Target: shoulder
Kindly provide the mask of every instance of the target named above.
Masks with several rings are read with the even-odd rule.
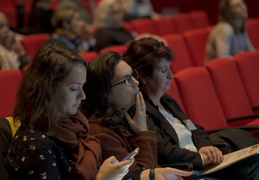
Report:
[[[90,134],[92,135],[105,134],[109,134],[113,132],[113,130],[97,122],[90,121],[89,124]]]
[[[54,147],[55,145],[55,143],[50,137],[43,133],[39,131],[35,131],[31,129],[28,131],[24,131],[20,129],[19,129],[15,135],[12,142],[11,147],[11,148],[16,149],[22,148],[22,149],[27,151],[31,150],[44,151],[48,151]]]
[[[216,35],[219,34],[227,34],[231,35],[229,34],[234,34],[234,30],[230,24],[225,22],[220,22],[216,24],[212,31],[212,34]]]

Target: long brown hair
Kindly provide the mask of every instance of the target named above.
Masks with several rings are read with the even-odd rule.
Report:
[[[57,103],[54,93],[59,83],[67,77],[71,71],[74,64],[79,63],[83,63],[86,67],[86,62],[84,59],[77,55],[77,53],[63,45],[58,43],[54,40],[48,42],[41,47],[37,53],[30,66],[27,70],[22,80],[19,91],[17,95],[17,99],[15,108],[13,113],[15,121],[20,121],[23,128],[30,128],[41,131],[50,135],[54,134],[59,124],[61,115],[61,111]]]
[[[219,4],[219,16],[218,18],[220,22],[226,22],[230,24],[233,28],[235,33],[242,33],[246,31],[246,25],[245,20],[242,26],[240,27],[235,24],[233,19],[232,16],[230,9],[231,9],[230,4],[230,0],[221,0]]]

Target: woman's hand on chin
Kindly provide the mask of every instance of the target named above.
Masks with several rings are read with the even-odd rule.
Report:
[[[126,111],[124,113],[125,117],[127,120],[129,124],[134,132],[147,131],[146,116],[146,109],[145,102],[144,100],[141,92],[138,92],[136,95],[136,110],[135,115],[132,119],[130,116]]]

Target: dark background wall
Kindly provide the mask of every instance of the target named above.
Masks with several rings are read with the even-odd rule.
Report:
[[[151,0],[152,3],[155,11],[159,13],[165,8],[175,8],[179,10],[179,12],[188,12],[192,10],[205,10],[209,16],[209,17],[211,24],[215,24],[217,22],[218,10],[218,5],[220,1],[221,0]],[[249,17],[259,17],[259,0],[245,0],[245,3],[246,1],[248,7]]]

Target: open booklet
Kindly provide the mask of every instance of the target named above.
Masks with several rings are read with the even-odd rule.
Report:
[[[238,162],[249,157],[253,156],[257,154],[259,154],[259,144],[258,144],[251,146],[234,152],[224,155],[224,159],[220,164],[216,165],[210,166],[202,170],[197,174],[201,175],[204,175],[212,173],[222,169]]]

